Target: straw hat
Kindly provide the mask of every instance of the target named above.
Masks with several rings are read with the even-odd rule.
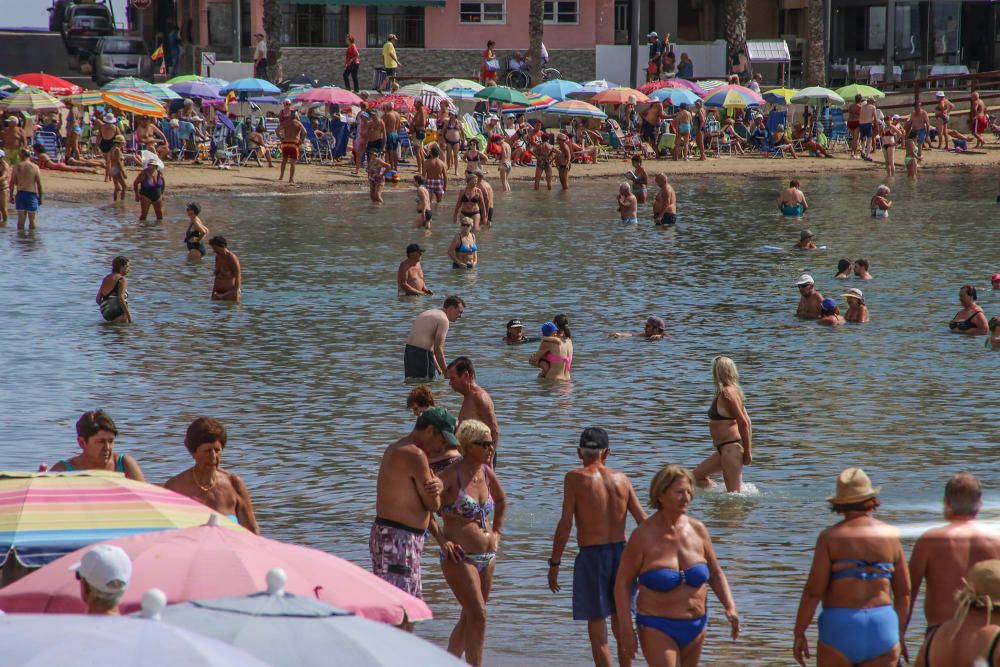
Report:
[[[965,590],[977,597],[988,597],[993,600],[995,605],[1000,605],[1000,560],[994,559],[979,562],[970,567],[965,577]]]
[[[872,487],[871,481],[867,474],[860,468],[847,468],[837,478],[835,495],[827,498],[828,502],[835,505],[847,505],[862,502],[878,495],[881,487]]]

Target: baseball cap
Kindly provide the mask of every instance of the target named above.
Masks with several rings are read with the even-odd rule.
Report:
[[[799,286],[807,284],[814,284],[814,281],[811,275],[807,274],[801,274],[796,282],[796,285]]]
[[[595,427],[590,427],[583,430],[581,434],[578,447],[582,449],[600,450],[604,449],[608,449],[609,445],[607,432],[603,428]]]
[[[646,325],[663,330],[667,327],[665,321],[661,317],[655,316],[649,316],[646,321]]]
[[[416,243],[410,243],[406,248],[406,252],[407,254],[415,252],[420,253],[426,252],[423,248]]]
[[[541,330],[543,336],[549,336],[555,333],[559,329],[553,322],[547,322],[542,325]]]
[[[821,308],[824,310],[833,310],[837,305],[835,300],[831,298],[825,298],[821,303]]]
[[[114,545],[100,544],[86,552],[80,562],[73,565],[67,569],[75,572],[93,588],[103,593],[114,594],[120,593],[125,590],[130,580],[132,572],[132,562],[124,550]]]
[[[942,91],[937,91],[935,94],[936,97],[945,97],[945,93]]]
[[[445,408],[436,406],[425,410],[421,415],[421,417],[439,431],[448,443],[453,446],[458,446],[459,442],[455,435],[456,417]]]
[[[507,329],[514,327],[523,327],[523,323],[521,319],[515,318],[508,321],[506,325]]]
[[[647,34],[647,39],[651,38],[658,37],[658,33],[654,31]]]

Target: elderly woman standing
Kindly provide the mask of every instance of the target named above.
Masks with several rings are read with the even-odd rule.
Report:
[[[993,559],[974,564],[965,575],[963,588],[955,593],[960,604],[955,618],[929,630],[916,660],[916,667],[935,667],[947,665],[953,667],[975,667],[979,665],[990,667],[1000,664],[1000,576],[1000,560]]]
[[[428,528],[441,547],[440,558],[443,574],[462,608],[461,615],[449,639],[448,651],[476,667],[482,664],[487,619],[486,604],[491,590],[497,551],[504,519],[506,504],[504,492],[490,462],[496,449],[489,427],[479,420],[463,420],[456,432],[464,457],[438,474],[444,486],[441,494],[443,526],[432,520]]]
[[[739,616],[724,573],[716,558],[709,533],[701,522],[688,516],[687,510],[693,498],[694,480],[690,472],[678,466],[667,465],[654,478],[650,487],[650,505],[657,511],[633,531],[623,551],[614,587],[616,614],[619,628],[632,628],[631,600],[634,583],[638,579],[638,594],[635,619],[643,655],[650,666],[694,666],[699,662],[708,623],[707,590],[710,586],[724,608],[724,613],[731,626],[731,637],[737,639],[740,628]],[[630,632],[623,632],[619,638],[621,653],[632,658],[636,655],[635,636]]]
[[[959,292],[960,303],[962,308],[953,318],[949,325],[950,332],[969,335],[985,335],[988,331],[988,323],[982,308],[976,303],[978,296],[977,291],[972,285],[964,285]]]
[[[820,601],[824,605],[818,621],[817,665],[865,664],[874,667],[895,667],[901,654],[909,660],[900,634],[907,620],[910,596],[909,574],[898,531],[871,516],[879,505],[877,488],[873,488],[869,477],[860,468],[848,468],[838,476],[835,495],[827,499],[833,511],[843,515],[842,521],[824,530],[818,537],[811,569],[801,598],[794,630],[794,659],[802,666],[809,657],[809,648],[805,634]]]
[[[709,429],[716,452],[711,455],[694,470],[693,476],[699,486],[707,487],[714,484],[710,476],[721,470],[727,492],[739,492],[742,487],[742,467],[752,462],[751,440],[752,436],[752,424],[744,404],[745,398],[740,385],[738,369],[731,358],[717,355],[712,364],[713,380],[716,387],[716,395],[708,411]]]

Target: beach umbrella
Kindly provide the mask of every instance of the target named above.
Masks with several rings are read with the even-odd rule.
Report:
[[[81,87],[58,77],[43,73],[28,73],[17,75],[15,78],[21,83],[28,86],[33,86],[53,95],[62,95],[78,93],[82,91]]]
[[[40,567],[64,555],[98,542],[124,536],[203,524],[213,513],[208,507],[187,497],[154,485],[128,479],[119,473],[103,471],[52,473],[0,472],[0,568],[11,556],[25,567]],[[246,532],[228,518],[222,524],[240,532]]]
[[[200,75],[190,74],[173,77],[165,82],[165,84],[168,85],[201,81],[204,79]]]
[[[378,108],[386,104],[392,104],[395,110],[401,112],[412,112],[414,99],[408,96],[393,93],[380,96],[374,99],[369,101],[369,108]]]
[[[103,95],[105,103],[122,111],[148,117],[159,118],[166,117],[166,112],[162,104],[152,96],[130,89],[105,91]]]
[[[556,103],[546,109],[544,113],[553,115],[604,119],[608,117],[601,109],[589,103],[578,100],[565,100]]]
[[[260,537],[248,531],[224,529],[214,516],[206,525],[121,538],[108,542],[123,549],[133,561],[133,576],[121,604],[124,613],[140,609],[142,592],[154,587],[162,589],[171,603],[255,593],[271,568],[280,567],[287,573],[287,591],[316,598],[375,621],[397,625],[405,620],[418,621],[431,618],[431,611],[425,603],[351,562],[318,550]],[[82,551],[64,557],[0,590],[0,609],[16,612],[47,613],[81,612],[83,608],[75,575],[66,568],[82,558]]]
[[[590,101],[595,104],[606,104],[619,105],[628,103],[632,97],[635,103],[647,103],[651,99],[636,89],[624,87],[615,87],[603,91],[596,94]]]
[[[457,78],[451,78],[438,83],[436,87],[448,93],[451,89],[470,89],[477,92],[483,88],[484,86],[473,80]]]
[[[172,84],[170,84],[171,89],[176,93],[184,97],[202,99],[222,99],[217,88],[201,81],[191,81]]]
[[[453,88],[446,91],[449,96],[452,100],[470,100],[477,99],[476,96],[478,89],[466,88]]]
[[[671,83],[669,79],[657,80],[643,84],[637,88],[641,92],[649,96],[652,92],[664,87],[670,87]]]
[[[515,104],[523,106],[529,106],[529,101],[525,94],[518,90],[505,86],[488,86],[474,94],[476,98],[491,100],[502,103]]]
[[[719,87],[727,85],[725,81],[717,80],[704,80],[700,81],[697,84],[704,92],[700,94],[704,97],[705,94]]]
[[[351,91],[341,88],[330,86],[329,87],[315,88],[310,90],[304,91],[294,98],[294,101],[333,104],[338,104],[342,106],[357,105],[363,100]]]
[[[553,79],[539,84],[532,88],[530,91],[551,97],[559,101],[567,99],[570,94],[581,89],[582,85],[576,82],[572,81],[557,79]]]
[[[651,99],[677,106],[681,104],[693,104],[701,98],[695,92],[683,87],[664,87],[654,91],[649,95]]]
[[[703,97],[710,88],[705,85],[711,83],[717,85],[723,85],[723,82],[719,81],[704,81],[696,83],[684,79],[676,78],[667,80],[671,87],[683,87]]]
[[[212,86],[220,89],[225,86],[227,86],[230,82],[224,79],[216,77],[202,77],[201,82]]]
[[[287,99],[291,101],[296,97],[308,91],[316,89],[315,87],[302,85],[304,86],[296,86],[288,89],[281,93],[278,97],[279,100],[283,101]]]
[[[415,98],[423,94],[428,94],[443,98],[449,97],[446,91],[437,86],[421,82],[417,83],[409,84],[402,87],[397,91],[398,94],[407,95]]]
[[[762,98],[768,103],[780,105],[791,105],[791,98],[799,92],[799,89],[781,88],[773,89],[762,93]]]
[[[181,99],[181,95],[180,95],[164,84],[154,84],[154,88],[160,91],[158,94],[152,96],[159,100],[164,101]]]
[[[11,111],[47,111],[60,109],[65,106],[57,99],[45,91],[33,86],[28,86],[17,91],[0,101],[0,110]]]
[[[278,89],[279,87],[283,92],[296,87],[315,87],[319,84],[316,80],[306,76],[303,74],[286,79],[278,83]]]
[[[30,667],[45,667],[59,665],[114,667],[133,667],[139,664],[145,667],[269,667],[267,663],[242,650],[206,636],[202,633],[194,633],[171,624],[144,619],[97,615],[63,615],[13,614],[0,616],[0,643],[3,647],[3,664]],[[57,637],[72,638],[72,641],[52,641]]]
[[[222,86],[219,91],[221,95],[225,95],[232,91],[236,93],[241,99],[266,95],[276,95],[281,92],[279,88],[268,81],[262,79],[250,77],[236,80]]]
[[[525,97],[529,102],[527,107],[519,104],[501,104],[501,113],[517,113],[539,111],[546,109],[559,101],[546,95],[530,92],[525,92]]]
[[[275,568],[267,574],[267,591],[253,595],[193,601],[164,607],[165,601],[161,591],[149,591],[143,598],[143,616],[210,637],[245,651],[272,665],[294,665],[298,667],[329,667],[333,655],[336,663],[353,667],[395,667],[399,665],[435,667],[461,667],[467,664],[414,634],[360,617],[316,599],[283,592],[285,573]]]
[[[844,105],[844,99],[834,91],[824,87],[815,86],[805,88],[801,90],[789,100],[795,104],[805,104],[814,105],[818,104],[839,105]]]
[[[143,79],[129,76],[130,77],[120,77],[113,80],[101,87],[102,90],[107,91],[121,90],[125,89],[140,92],[155,98],[160,91],[155,85]]]
[[[723,85],[710,90],[703,98],[706,106],[730,108],[744,108],[748,106],[764,104],[763,98],[753,90],[742,86],[734,85]]]
[[[81,106],[94,106],[104,104],[103,95],[101,91],[83,91],[83,92],[65,96],[61,98],[63,102],[75,104]]]
[[[598,93],[608,89],[617,87],[617,84],[602,79],[600,80],[594,80],[582,83],[580,89],[571,93],[568,96],[575,99],[581,99],[588,100]]]
[[[16,90],[24,87],[26,85],[13,78],[0,75],[0,90]]]
[[[873,87],[867,85],[855,83],[836,89],[836,93],[845,100],[853,100],[856,95],[860,95],[864,98],[868,98],[881,99],[885,97],[885,93]]]

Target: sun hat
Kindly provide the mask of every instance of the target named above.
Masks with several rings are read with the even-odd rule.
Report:
[[[837,305],[835,300],[831,298],[824,298],[821,303],[821,309],[826,310],[831,310],[836,309]]]
[[[811,275],[803,273],[805,274],[801,274],[796,282],[796,285],[799,286],[807,284],[814,284],[814,281]]]
[[[851,467],[841,472],[837,478],[835,495],[828,497],[827,501],[832,504],[838,505],[858,503],[876,497],[880,491],[880,487],[872,487],[871,481],[867,474],[861,469]]]
[[[515,318],[507,321],[506,328],[509,329],[515,327],[519,327],[523,328],[523,323],[521,319]]]
[[[558,331],[558,327],[554,323],[550,322],[547,322],[542,325],[541,330],[543,336],[550,336]]]
[[[814,234],[808,229],[805,229],[800,231],[800,241],[808,239],[814,238]]]
[[[7,117],[6,121],[8,124],[13,123],[17,123],[17,118],[14,116],[11,116]]]
[[[661,330],[665,330],[666,326],[665,321],[661,317],[657,316],[649,316],[644,324]]]
[[[75,572],[93,588],[103,593],[114,594],[120,593],[125,590],[130,580],[132,572],[132,562],[124,550],[114,545],[100,544],[87,551],[78,563],[71,565],[68,569]]]
[[[426,252],[423,248],[416,243],[410,243],[406,248],[406,252],[407,254],[415,252],[420,253]]]
[[[456,419],[454,415],[446,409],[442,407],[432,407],[421,413],[422,418],[440,432],[445,439],[450,445],[457,446],[460,444],[455,434]]]
[[[855,288],[849,288],[845,293],[840,295],[841,297],[846,298],[856,298],[863,301],[863,293],[861,289]]]
[[[608,449],[609,445],[607,432],[603,428],[595,427],[590,427],[583,430],[580,437],[578,447],[581,449],[599,450]]]

